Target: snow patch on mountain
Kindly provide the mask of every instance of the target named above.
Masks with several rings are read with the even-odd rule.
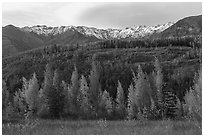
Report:
[[[24,31],[31,32],[35,33],[39,35],[43,35],[47,36],[52,35],[57,35],[62,34],[68,31],[75,31],[80,33],[84,35],[90,36],[94,36],[99,39],[111,39],[130,38],[137,38],[142,37],[153,34],[154,33],[158,33],[163,31],[173,25],[173,23],[169,22],[168,23],[160,25],[152,26],[147,26],[143,25],[139,26],[128,27],[124,29],[98,29],[93,27],[79,26],[68,26],[52,27],[48,27],[44,25],[38,25],[30,27],[26,26],[27,27],[20,28]]]

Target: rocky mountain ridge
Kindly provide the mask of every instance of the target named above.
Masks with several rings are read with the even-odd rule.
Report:
[[[150,26],[141,25],[139,26],[128,27],[124,29],[98,29],[93,27],[79,26],[67,26],[53,27],[49,27],[45,25],[38,25],[30,27],[27,26],[22,28],[21,29],[26,32],[32,32],[37,34],[40,35],[50,36],[50,35],[54,36],[65,33],[65,32],[70,31],[75,31],[87,36],[93,36],[99,39],[112,39],[131,38],[138,38],[153,34],[154,33],[158,33],[163,31],[173,25],[175,23],[168,22],[168,23],[160,25]]]

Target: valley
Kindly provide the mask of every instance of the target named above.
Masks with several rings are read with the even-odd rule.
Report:
[[[202,15],[198,16],[193,16],[182,19],[175,23],[168,23],[163,25],[147,26],[139,26],[129,27],[125,29],[100,29],[82,26],[72,26],[50,27],[43,25],[19,28],[12,25],[2,27],[2,96],[3,134],[201,134],[201,121],[202,117],[201,90],[202,82],[201,78],[202,60]],[[154,127],[154,131],[148,132]],[[111,131],[107,128],[114,129]]]

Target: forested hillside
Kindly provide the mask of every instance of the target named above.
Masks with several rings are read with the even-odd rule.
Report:
[[[202,35],[202,15],[198,15],[200,16],[193,16],[187,17],[183,19],[180,20],[173,25],[162,32],[158,34],[155,34],[153,37],[165,38],[170,37],[183,37],[187,36]]]
[[[197,78],[197,74],[201,68],[201,46],[200,37],[187,37],[183,38],[164,39],[150,40],[107,40],[83,45],[63,46],[55,45],[22,53],[16,56],[5,58],[3,60],[3,70],[4,92],[6,92],[5,105],[9,102],[10,106],[14,107],[14,111],[23,114],[28,112],[42,117],[50,117],[54,118],[61,117],[70,117],[90,119],[103,117],[111,119],[123,119],[128,117],[130,119],[137,119],[142,118],[155,119],[167,117],[174,118],[180,115],[184,116],[188,113],[185,98],[188,92],[195,89],[193,88],[196,83]],[[81,108],[77,113],[75,108]],[[44,104],[39,107],[36,103]]]

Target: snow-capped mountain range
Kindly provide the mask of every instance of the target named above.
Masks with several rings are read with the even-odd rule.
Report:
[[[84,35],[89,36],[94,36],[99,39],[111,39],[132,38],[138,38],[153,34],[154,33],[158,33],[163,31],[173,25],[175,23],[169,22],[168,23],[160,25],[151,26],[147,26],[143,25],[139,26],[128,27],[124,29],[98,29],[93,27],[79,26],[68,26],[52,27],[48,27],[44,25],[38,25],[30,27],[27,26],[20,29],[24,30],[22,31],[37,33],[35,34],[49,36],[51,35],[56,36],[54,35],[62,34],[68,31],[76,31]]]
[[[70,26],[50,27],[43,25],[38,25],[30,27],[26,27],[20,28],[13,25],[12,24],[2,27],[2,49],[3,57],[10,56],[25,51],[30,50],[41,47],[53,45],[57,44],[58,45],[63,45],[68,46],[76,44],[81,44],[82,46],[87,43],[93,43],[97,42],[101,40],[120,39],[134,39],[143,37],[151,40],[155,39],[159,39],[176,37],[197,36],[202,37],[202,14],[197,16],[191,16],[181,19],[174,23],[170,22],[162,25],[148,26],[143,25],[130,27],[123,29],[99,29],[91,27],[79,26]]]

